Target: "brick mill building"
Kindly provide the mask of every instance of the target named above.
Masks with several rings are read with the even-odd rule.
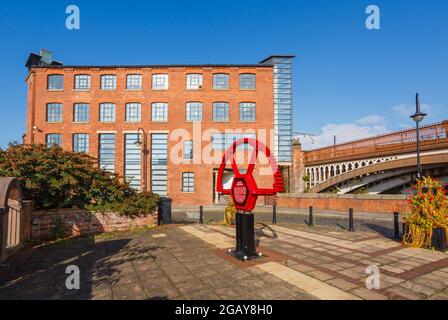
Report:
[[[25,144],[58,144],[64,149],[79,152],[85,152],[97,158],[100,167],[126,177],[134,188],[151,191],[171,197],[175,205],[208,205],[219,202],[219,197],[214,190],[219,163],[208,163],[201,158],[202,150],[209,143],[212,153],[218,150],[222,152],[236,139],[243,137],[258,137],[260,128],[265,131],[267,144],[274,152],[284,174],[286,189],[290,184],[291,167],[292,105],[291,67],[293,56],[283,55],[271,56],[257,64],[213,65],[145,65],[89,66],[65,65],[52,59],[50,51],[41,50],[39,54],[31,54],[26,65],[29,70],[26,80],[28,88],[26,133],[24,139]],[[218,130],[198,143],[193,137],[199,126],[201,134],[209,129]],[[179,155],[180,161],[173,163],[173,154]],[[227,183],[232,180],[232,174],[228,172]]]

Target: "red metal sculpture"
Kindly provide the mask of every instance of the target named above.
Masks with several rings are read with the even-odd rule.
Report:
[[[223,194],[230,194],[237,210],[248,212],[252,211],[255,207],[258,196],[263,195],[274,195],[278,192],[282,192],[284,188],[282,176],[274,156],[271,152],[269,148],[262,143],[256,140],[247,138],[244,138],[234,142],[232,146],[230,146],[224,155],[219,169],[217,181],[217,191]],[[274,183],[272,188],[258,188],[253,173],[258,155],[260,151],[264,152],[274,173]],[[244,143],[252,146],[254,150],[251,156],[247,170],[245,173],[241,173],[236,163],[235,156],[237,148]],[[234,178],[231,189],[224,189],[222,181],[225,168],[229,160],[231,161],[231,166],[234,174]]]
[[[237,210],[236,219],[236,250],[229,250],[230,253],[241,260],[253,259],[261,255],[255,251],[254,230],[254,216],[252,212],[260,195],[274,195],[278,192],[282,192],[284,189],[283,181],[281,172],[273,155],[267,146],[255,139],[244,138],[237,141],[225,152],[219,169],[217,181],[217,191],[220,193],[230,195]],[[260,151],[264,153],[269,161],[274,177],[274,182],[272,188],[258,188],[257,184],[254,178],[253,173],[258,155]],[[237,165],[235,157],[237,148],[241,145],[250,145],[253,149],[247,169],[245,173],[241,173]],[[225,189],[223,185],[223,177],[226,165],[230,160],[234,178],[232,184],[231,189]]]

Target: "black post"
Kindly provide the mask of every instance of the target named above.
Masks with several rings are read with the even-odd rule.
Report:
[[[203,207],[201,204],[200,209],[199,224],[204,224],[203,215]]]
[[[400,238],[399,231],[399,214],[398,212],[394,212],[394,239],[398,239]]]
[[[347,230],[351,232],[355,231],[354,228],[354,223],[353,210],[351,207],[349,210],[349,230]]]
[[[313,211],[313,206],[310,206],[309,209],[309,226],[314,226]]]
[[[277,206],[275,205],[273,205],[273,215],[272,222],[273,224],[277,224]]]
[[[254,213],[243,212],[237,211],[236,216],[236,250],[232,253],[235,257],[241,260],[249,260],[257,257],[258,256],[256,252],[254,232]]]

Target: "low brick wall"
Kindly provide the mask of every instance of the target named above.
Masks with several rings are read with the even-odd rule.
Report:
[[[33,211],[31,214],[31,239],[38,240],[50,239],[54,238],[57,231],[61,231],[62,227],[58,227],[58,224],[63,227],[65,236],[77,236],[97,234],[106,232],[119,231],[148,226],[153,226],[157,225],[157,209],[152,215],[130,218],[114,213],[100,213],[79,209],[57,209],[59,210]]]
[[[317,210],[341,211],[346,212],[350,207],[359,212],[384,213],[390,213],[397,212],[404,213],[408,210],[409,206],[406,195],[353,195],[317,194],[280,194],[278,198],[278,206],[288,208],[298,208],[305,209],[312,205]]]

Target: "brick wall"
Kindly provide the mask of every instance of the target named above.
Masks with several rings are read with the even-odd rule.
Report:
[[[34,68],[27,79],[28,89],[26,143],[45,143],[46,133],[62,133],[62,147],[67,150],[72,150],[72,140],[75,133],[90,134],[89,154],[98,158],[98,134],[102,132],[116,132],[115,157],[115,170],[119,175],[124,175],[124,133],[137,132],[139,127],[143,127],[147,133],[148,150],[151,150],[151,133],[171,133],[176,129],[183,129],[182,139],[191,140],[195,134],[192,122],[186,122],[185,107],[187,102],[198,101],[203,103],[203,118],[201,122],[202,134],[213,129],[223,133],[228,129],[254,130],[263,129],[267,130],[266,141],[270,147],[272,138],[269,130],[274,128],[273,68],[261,65],[254,67],[207,67],[85,68]],[[203,153],[216,156],[216,163],[209,164],[200,160],[201,150],[199,143],[194,144],[194,161],[186,160],[179,164],[171,163],[172,151],[180,145],[181,137],[168,141],[168,194],[177,205],[213,204],[213,170],[218,168],[222,155],[207,151]],[[230,118],[228,122],[213,122],[212,117],[212,103],[222,101],[229,102]],[[99,123],[99,104],[108,102],[116,104],[116,123]],[[256,102],[256,122],[239,122],[239,102]],[[90,123],[73,123],[73,107],[74,103],[90,103]],[[168,102],[168,122],[151,122],[151,104],[155,102]],[[125,123],[125,103],[141,103],[141,123]],[[62,103],[62,123],[46,123],[46,107],[48,103]],[[212,90],[212,78],[214,73],[228,73],[230,78],[230,90]],[[159,73],[169,74],[169,90],[151,90],[151,76]],[[240,90],[238,85],[240,73],[256,73],[256,90]],[[203,88],[199,90],[186,90],[185,78],[188,73],[203,73]],[[64,89],[59,91],[47,91],[47,77],[51,74],[64,74]],[[126,74],[143,74],[143,89],[136,91],[126,90]],[[74,78],[76,74],[91,74],[91,91],[74,90]],[[195,174],[195,193],[182,193],[182,172],[191,172]],[[117,88],[113,91],[100,90],[100,77],[104,74],[115,74],[117,78]],[[146,162],[147,171],[146,178],[149,189],[151,176],[150,163],[150,154]],[[211,138],[204,134],[201,148],[206,148],[210,143]]]
[[[115,213],[98,213],[80,209],[57,209],[59,210],[39,211],[33,211],[31,214],[31,240],[53,239],[58,217],[62,218],[62,221],[64,226],[65,236],[78,236],[96,234],[106,232],[119,231],[148,226],[153,226],[157,225],[157,210],[151,216],[132,218],[121,216]]]
[[[288,208],[298,208],[305,209],[312,205],[317,210],[342,211],[348,211],[349,208],[353,208],[356,211],[361,212],[384,213],[391,213],[396,212],[405,213],[408,209],[408,204],[405,195],[344,195],[322,194],[280,194],[278,200],[278,206]]]

